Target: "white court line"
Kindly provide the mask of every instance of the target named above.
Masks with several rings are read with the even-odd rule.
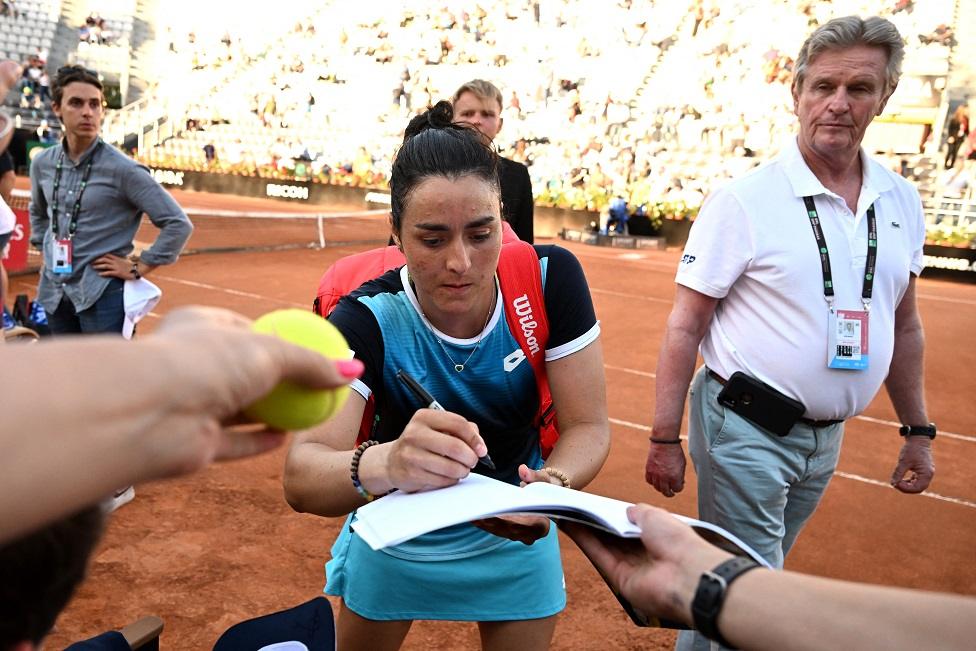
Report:
[[[635,262],[645,265],[673,271],[677,271],[677,262],[666,262],[653,259],[643,254],[626,253],[606,254],[578,250],[573,253],[578,257],[585,257],[602,260],[618,260],[628,262]],[[921,299],[976,306],[976,300],[972,299],[945,297],[925,292],[919,292],[915,295]],[[641,295],[603,290],[595,290],[591,287],[591,291],[600,291],[624,297],[643,299],[647,298]],[[661,300],[659,299],[645,299],[649,300]]]
[[[976,306],[976,300],[952,298],[948,297],[942,297],[930,294],[922,293],[918,293],[915,295],[919,298],[923,298],[928,300],[932,300]]]
[[[624,261],[638,263],[638,266],[646,266],[659,268],[667,272],[676,273],[678,265],[678,260],[676,257],[674,261],[661,261],[642,256],[638,259],[633,258],[631,253],[607,253],[577,250],[572,251],[577,258],[587,258],[605,261]]]
[[[621,426],[648,432],[652,431],[651,427],[632,422],[614,418],[609,416],[608,421],[612,424],[619,425]],[[680,437],[685,439],[688,437]]]
[[[868,416],[860,415],[854,418],[868,422],[869,422],[891,426],[895,428],[900,428],[902,423],[880,419]],[[952,438],[968,442],[976,443],[976,437],[950,432],[939,431],[937,436],[942,437]]]
[[[302,308],[310,308],[311,303],[307,304],[302,304],[243,291],[216,286],[204,283],[155,274],[154,278],[194,287],[218,291],[238,296],[266,301],[270,301],[285,305]]]
[[[591,287],[590,291],[594,293],[600,293],[612,295],[630,299],[667,303],[669,304],[673,303],[673,299],[664,299],[647,295],[609,290]],[[946,297],[942,297],[930,294],[920,293],[915,295],[921,299],[976,306],[976,300],[962,299]]]
[[[641,371],[634,369],[607,364],[604,364],[605,369],[617,371],[650,378],[656,378],[656,374],[651,372]]]
[[[286,305],[302,308],[308,307],[308,305],[301,304],[238,290],[230,289],[207,284],[170,277],[157,274],[155,277],[163,280],[200,288],[223,292],[230,294],[254,299],[277,302]],[[605,364],[605,369],[656,379],[656,375],[654,373],[623,367]],[[860,415],[854,418],[874,423],[886,425],[896,428],[901,427],[900,423]],[[939,435],[968,442],[976,443],[976,437],[950,432],[939,431]],[[595,290],[609,292],[611,290]]]
[[[330,213],[306,212],[231,210],[225,210],[202,207],[202,208],[184,207],[184,211],[187,215],[196,216],[231,217],[253,217],[279,219],[291,219],[307,217],[313,218],[332,219],[355,217],[364,217],[388,215],[390,211],[381,209],[361,211]]]
[[[605,369],[656,379],[656,374],[654,373],[607,364],[603,364]],[[853,419],[889,426],[897,429],[901,427],[901,423],[872,417],[863,415],[857,415]],[[972,443],[976,443],[976,437],[952,432],[943,431],[939,430],[938,435],[940,437],[951,438]]]
[[[591,287],[590,289],[591,293],[601,294],[605,294],[632,299],[669,304],[673,303],[673,299],[666,299],[650,296],[627,293],[614,290],[609,290]]]
[[[834,475],[847,479],[875,486],[891,489],[890,483],[869,478],[859,475],[836,470]],[[920,494],[921,496],[976,509],[976,502],[972,502],[967,500],[945,496],[929,491]],[[650,432],[652,428],[648,426],[619,419],[610,417],[609,423],[642,431]],[[686,436],[680,438],[687,440]]]
[[[976,508],[976,503],[967,500],[945,496],[928,491],[924,491],[920,496],[956,504],[972,508]],[[850,473],[843,472],[838,470],[834,474],[844,478],[886,488],[891,488],[890,483],[876,480]]]

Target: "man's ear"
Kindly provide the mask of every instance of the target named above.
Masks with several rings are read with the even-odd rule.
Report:
[[[886,95],[882,100],[875,116],[880,116],[883,112],[885,108],[888,101],[894,93],[897,88],[897,82],[889,90]]]
[[[390,214],[389,219],[390,226],[391,230],[391,238],[395,246],[402,252],[403,250],[402,243],[396,230],[393,226],[392,214]]]
[[[61,108],[60,103],[56,103],[52,101],[51,105],[52,111],[60,121],[61,119]]]
[[[498,132],[500,132],[504,123],[504,118],[500,117],[499,118],[499,125]],[[496,131],[496,135],[497,137],[497,133]]]

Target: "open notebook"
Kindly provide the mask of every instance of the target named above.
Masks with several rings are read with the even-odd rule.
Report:
[[[453,486],[436,490],[414,493],[395,492],[357,509],[357,519],[351,526],[361,538],[375,550],[399,544],[426,533],[460,523],[504,514],[535,514],[582,523],[623,538],[638,538],[641,530],[627,518],[626,510],[632,503],[541,482],[533,483],[522,488],[477,474],[472,474]],[[716,525],[679,515],[674,515],[711,543],[733,554],[749,556],[762,565],[770,567],[762,557],[734,535]],[[616,586],[607,583],[637,625],[685,628],[680,624],[655,620],[633,609],[619,593]]]

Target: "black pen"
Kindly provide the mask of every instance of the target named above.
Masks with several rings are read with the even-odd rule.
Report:
[[[412,392],[415,397],[430,409],[444,411],[443,406],[415,379],[401,368],[396,375],[399,380]],[[493,471],[497,468],[487,453],[483,456],[479,457],[479,462],[486,466]]]

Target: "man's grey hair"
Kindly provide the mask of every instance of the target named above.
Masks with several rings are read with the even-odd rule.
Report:
[[[899,81],[904,54],[904,41],[894,24],[885,18],[875,16],[863,19],[858,16],[847,16],[830,20],[817,28],[802,45],[794,67],[792,87],[794,94],[801,90],[809,65],[821,54],[828,51],[841,50],[859,46],[879,47],[885,50],[887,57],[885,93],[893,91]]]

